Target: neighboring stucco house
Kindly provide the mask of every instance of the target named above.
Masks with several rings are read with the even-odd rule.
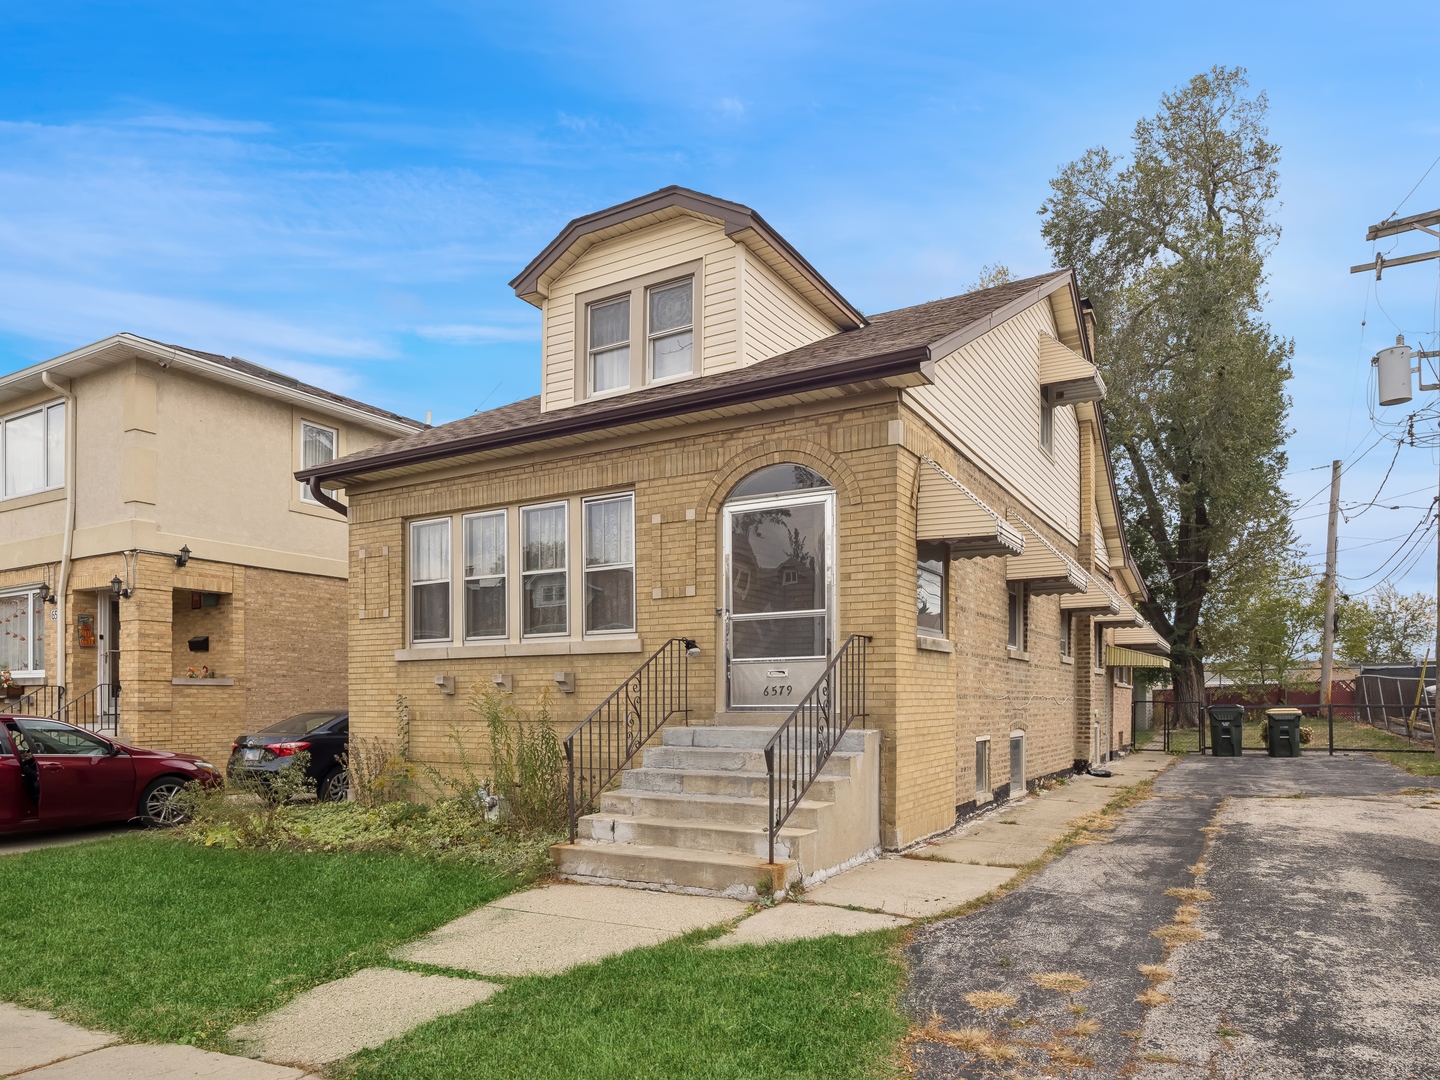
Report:
[[[422,424],[306,384],[253,363],[119,334],[0,379],[0,661],[27,690],[24,709],[115,733],[123,740],[225,760],[233,736],[302,709],[346,706],[346,521],[294,480],[295,469],[423,430]]]
[[[572,748],[593,787],[612,786],[595,805],[582,787],[578,841],[555,849],[564,875],[743,893],[767,872],[772,824],[786,876],[811,876],[945,829],[978,806],[1107,757],[1129,742],[1129,668],[1154,663],[1164,644],[1134,611],[1144,589],[1125,546],[1098,406],[1104,387],[1091,359],[1087,309],[1068,270],[867,318],[750,208],[675,187],[575,220],[513,282],[516,295],[542,310],[541,394],[298,472],[299,479],[345,489],[350,503],[351,732],[395,740],[397,696],[407,698],[411,757],[442,764],[473,689],[502,685],[529,707],[547,686],[566,730],[598,710]],[[831,749],[830,723],[843,711],[853,726],[803,801],[777,826],[768,807],[771,771],[799,799],[806,759]],[[623,758],[658,720],[669,720],[617,783],[587,771],[596,755]],[[803,702],[796,724],[824,715],[773,762],[764,758],[770,734]]]

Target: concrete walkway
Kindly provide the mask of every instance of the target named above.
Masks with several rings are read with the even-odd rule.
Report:
[[[652,946],[700,928],[729,927],[711,947],[739,947],[900,927],[956,909],[1004,885],[1079,819],[1098,810],[1123,788],[1158,774],[1170,760],[1155,753],[1113,762],[1114,778],[1076,777],[1048,792],[1004,804],[903,856],[887,856],[832,877],[792,902],[758,910],[733,899],[601,886],[553,884],[503,897],[393,952],[394,959],[453,971],[454,976],[375,967],[306,992],[272,1013],[229,1032],[254,1058],[226,1056],[182,1046],[125,1046],[109,1034],[85,1031],[41,1013],[0,1004],[0,1041],[0,1077],[22,1071],[45,1080],[96,1075],[191,1080],[300,1080],[304,1072],[381,1044],[435,1018],[465,1009],[503,990],[503,985],[481,979],[555,974],[637,948]]]

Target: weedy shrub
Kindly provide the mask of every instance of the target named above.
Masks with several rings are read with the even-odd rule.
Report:
[[[515,708],[509,694],[489,688],[471,697],[470,709],[486,722],[490,744],[491,776],[488,788],[500,799],[500,820],[522,829],[559,830],[567,826],[567,791],[562,746],[553,728],[549,690],[543,690],[534,716],[526,719]],[[466,785],[474,780],[461,744],[461,769]]]
[[[340,757],[348,773],[350,796],[351,800],[363,806],[374,807],[408,799],[414,784],[414,768],[405,758],[402,751],[386,740],[375,738],[367,739],[350,736],[346,753]]]

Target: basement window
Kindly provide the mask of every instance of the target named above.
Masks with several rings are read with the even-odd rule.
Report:
[[[975,748],[975,790],[977,798],[988,798],[991,794],[989,750],[990,752],[990,736],[983,736],[976,739]]]

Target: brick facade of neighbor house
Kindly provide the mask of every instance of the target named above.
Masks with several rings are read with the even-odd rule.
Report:
[[[744,713],[730,651],[729,610],[756,580],[734,554],[726,571],[725,503],[740,482],[772,464],[804,466],[835,491],[834,603],[825,620],[829,656],[852,634],[869,636],[864,727],[879,730],[879,842],[899,848],[950,826],[982,805],[1121,750],[1129,741],[1129,693],[1097,648],[1092,620],[1148,632],[1132,606],[1145,592],[1125,547],[1097,402],[1105,388],[1090,358],[1086,308],[1068,271],[864,318],[749,209],[682,189],[669,189],[573,222],[511,285],[543,312],[542,394],[296,474],[344,490],[349,502],[349,675],[352,735],[397,742],[397,702],[406,703],[410,757],[445,770],[456,764],[456,737],[484,769],[484,727],[469,702],[500,683],[532,714],[544,696],[562,734],[581,721],[669,638],[693,638],[701,651],[688,665],[690,725],[717,725],[728,740],[747,723],[779,725],[788,709]],[[585,633],[582,515],[587,498],[633,495],[634,632]],[[517,625],[525,592],[518,521],[522,507],[557,503],[568,506],[567,631],[528,639]],[[463,542],[466,515],[506,511],[505,634],[466,640]],[[689,371],[652,381],[646,342],[656,337],[652,290],[685,288],[692,299]],[[943,630],[917,625],[920,543],[946,569]],[[796,565],[791,585],[820,579],[796,532],[791,537]],[[473,573],[475,596],[499,596],[497,562]],[[673,822],[629,817],[624,827],[674,834]],[[624,364],[600,369],[599,353],[623,338]],[[976,777],[976,745],[989,739],[988,780]],[[784,562],[763,568],[772,591],[785,586]],[[1011,738],[1023,756],[1024,776],[1011,776]],[[1011,643],[1011,589],[1024,625]],[[612,871],[575,865],[565,873],[594,878]],[[1062,617],[1070,628],[1070,655],[1061,656]],[[422,595],[425,632],[411,632]],[[610,319],[597,339],[591,311]]]
[[[335,454],[361,450],[425,426],[240,360],[119,334],[0,379],[0,423],[47,423],[40,468],[26,478],[0,469],[0,660],[32,694],[25,711],[82,725],[137,745],[201,755],[223,765],[234,737],[307,709],[343,709],[347,701],[345,515],[300,488],[293,471],[326,440]],[[38,614],[45,633],[43,657],[15,635]],[[208,650],[192,652],[189,642],[208,638]],[[113,612],[119,623],[105,641]]]

